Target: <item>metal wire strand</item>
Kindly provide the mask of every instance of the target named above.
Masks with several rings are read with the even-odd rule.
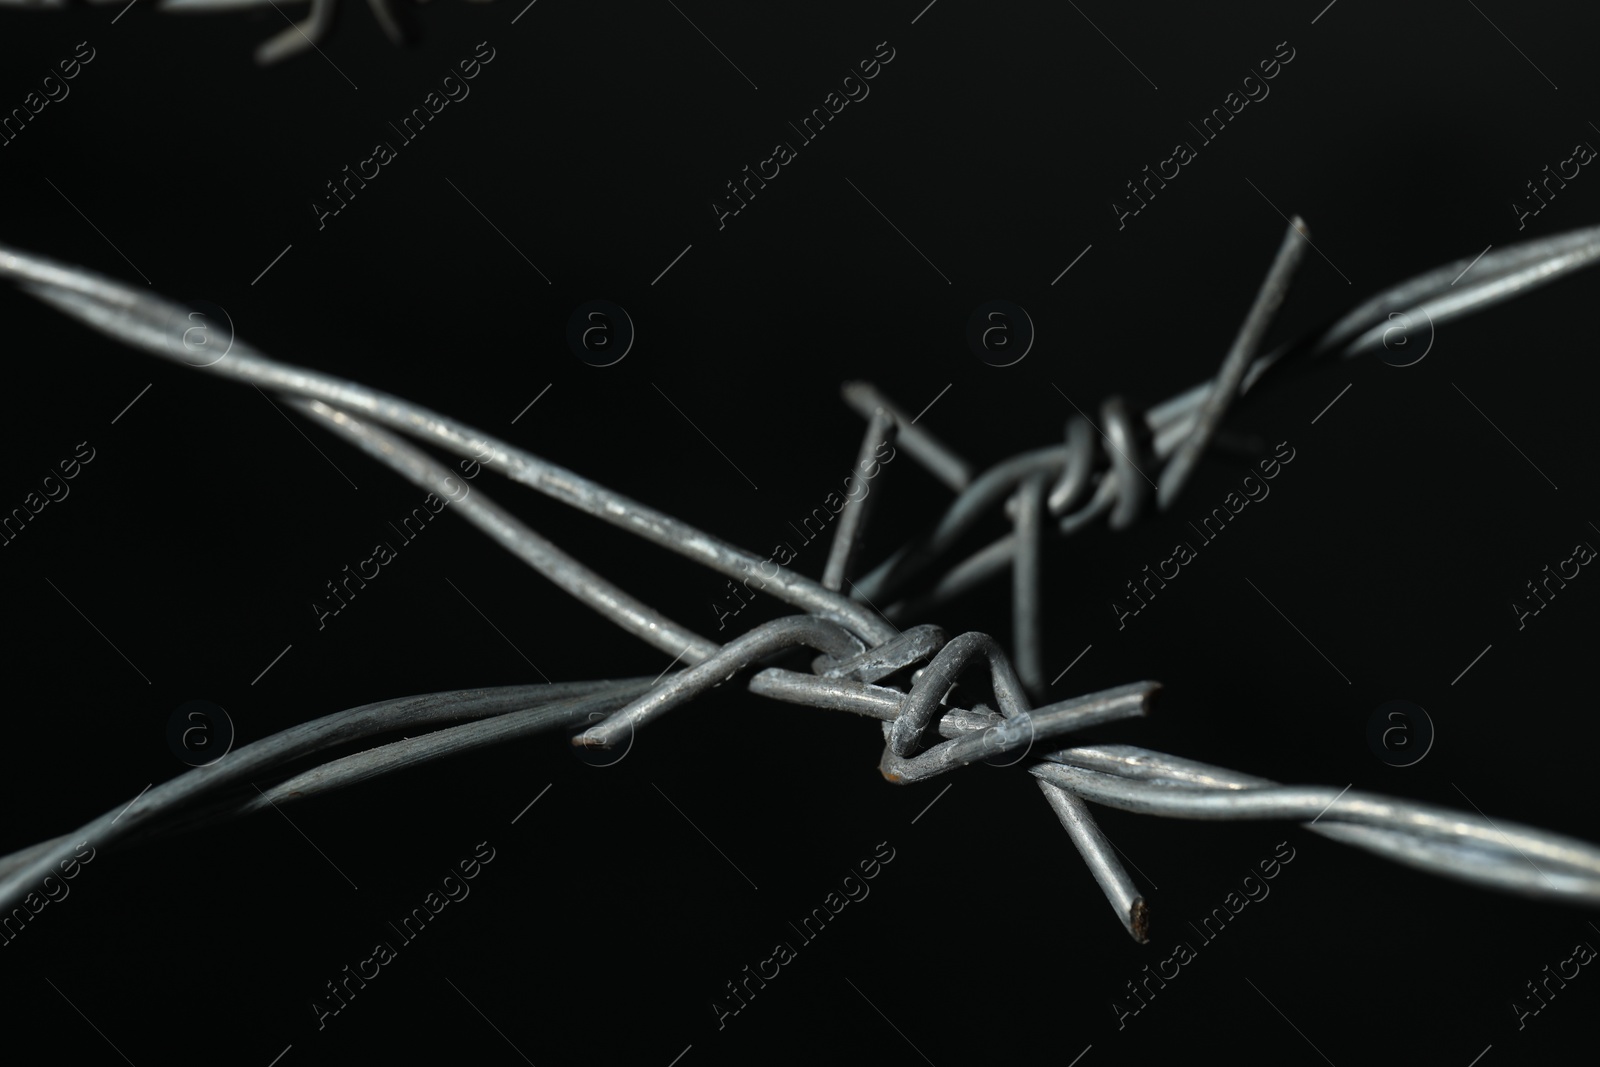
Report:
[[[907,619],[921,617],[933,612],[952,599],[980,586],[1013,564],[1019,548],[1018,535],[1013,530],[949,569],[925,592],[914,598],[893,603],[884,612],[886,618],[897,624]],[[1056,525],[1063,536],[1068,536],[1097,521],[1111,510],[1117,499],[1117,480],[1111,472],[1103,472],[1095,483],[1095,491],[1089,502],[1074,512],[1061,516]]]
[[[1440,876],[1528,896],[1561,898],[1600,907],[1600,847],[1565,836],[1433,805],[1334,787],[1283,787],[1274,781],[1133,746],[1105,745],[1030,752],[1027,771],[1089,803],[1163,817],[1218,820],[1289,820],[1306,822],[1304,829]],[[751,692],[792,703],[851,712],[893,723],[904,698],[900,691],[845,679],[824,679],[771,667],[750,679]],[[941,737],[955,739],[1004,726],[1004,717],[986,709],[947,708],[934,725]],[[1107,891],[1120,915],[1124,907]]]
[[[774,596],[804,610],[832,618],[874,643],[888,640],[896,631],[870,610],[812,581],[481,431],[394,396],[337,377],[271,360],[237,338],[224,358],[201,368],[187,362],[170,323],[185,323],[185,307],[93,273],[72,268],[0,245],[0,274],[24,280],[23,290],[117,339],[201,372],[253,383],[262,388],[319,401],[432,442],[460,456],[470,458],[544,494],[734,578],[758,577]],[[773,567],[772,575],[757,572],[763,565]],[[72,292],[90,298],[84,301],[70,299]]]
[[[335,21],[337,0],[310,0],[311,9],[306,18],[275,35],[258,47],[254,54],[257,65],[268,66],[303,53],[322,43]],[[186,14],[237,11],[255,7],[278,6],[273,0],[161,0],[156,6],[159,11]],[[369,4],[386,36],[395,44],[404,44],[404,35],[388,0],[369,0]],[[0,6],[18,6],[26,8],[60,8],[70,6],[69,0],[0,0]],[[88,0],[92,4],[109,4],[117,0]]]
[[[1342,318],[1312,345],[1313,353],[1336,352],[1349,358],[1380,346],[1392,312],[1420,314],[1437,325],[1521,294],[1600,261],[1600,225],[1510,245],[1484,254],[1475,262],[1467,256],[1418,275],[1376,295]]]
[[[984,658],[990,669],[992,688],[1002,716],[1010,720],[1027,711],[1027,701],[1015,671],[999,644],[987,634],[969,632],[957,636],[941,648],[927,666],[913,676],[913,687],[906,695],[889,737],[888,748],[895,756],[906,757],[912,755],[929,723],[933,720],[940,701],[966,666],[975,659]]]
[[[1067,445],[1054,445],[1019,454],[986,470],[961,491],[928,535],[900,549],[854,584],[854,595],[857,600],[873,601],[896,592],[952,546],[989,512],[1014,492],[1023,479],[1036,472],[1059,475],[1069,459]]]
[[[978,761],[994,762],[1017,752],[1022,754],[997,765],[1008,766],[1021,761],[1039,743],[1110,722],[1145,716],[1160,684],[1143,681],[1058,702],[1007,717],[979,731],[942,742],[911,758],[901,757],[887,744],[879,768],[887,781],[900,785],[924,780]],[[891,737],[893,726],[886,723],[884,729],[886,740]]]
[[[1139,943],[1148,943],[1148,908],[1137,887],[1113,855],[1113,847],[1090,815],[1086,804],[1071,793],[1042,779],[1038,779],[1037,783],[1105,895],[1111,902],[1128,933]]]
[[[1314,822],[1314,832],[1346,823],[1331,836],[1437,874],[1533,896],[1574,899],[1593,905],[1600,902],[1600,849],[1585,842],[1506,821],[1498,822],[1438,806],[1334,787],[1287,787],[1262,779],[1247,787],[1229,772],[1210,767],[1214,776],[1232,778],[1231,788],[1203,789],[1171,779],[1126,778],[1116,773],[1042,762],[1029,767],[1031,773],[1086,800],[1123,810],[1180,818],[1222,820],[1289,820]],[[1117,755],[1163,760],[1171,757],[1115,745]],[[1372,830],[1383,833],[1351,833]]]
[[[1091,484],[1094,450],[1094,429],[1087,419],[1075,414],[1066,423],[1066,447],[1069,460],[1057,483],[1051,488],[1048,501],[1049,509],[1052,515],[1060,515],[1078,501]]]
[[[1013,570],[1013,637],[1017,672],[1024,687],[1036,700],[1044,688],[1042,657],[1040,645],[1042,581],[1041,570],[1043,513],[1045,509],[1046,475],[1037,472],[1026,479],[1018,491],[1015,524],[1017,548]]]
[[[1108,521],[1113,530],[1125,529],[1139,517],[1154,493],[1156,486],[1139,461],[1145,458],[1145,452],[1132,414],[1121,397],[1110,397],[1103,403],[1101,412],[1107,442],[1111,450],[1109,454],[1111,469],[1108,477],[1116,492]]]
[[[1233,400],[1274,316],[1281,305],[1309,240],[1309,233],[1302,218],[1296,216],[1292,220],[1263,283],[1212,385],[1194,418],[1190,432],[1178,444],[1161,477],[1158,493],[1158,505],[1164,510],[1170,507],[1182,490],[1205,448],[1209,444]]]
[[[322,39],[331,27],[334,19],[336,0],[310,0],[311,8],[310,13],[304,21],[294,24],[270,38],[256,49],[255,58],[258,64],[266,66],[301,53],[315,46],[316,42]]]
[[[277,770],[285,764],[323,750],[385,732],[414,729],[492,716],[609,689],[619,693],[648,689],[650,682],[640,679],[613,681],[527,685],[436,693],[375,702],[304,723],[234,750],[219,762],[190,771],[142,793],[131,804],[109,811],[48,847],[22,851],[29,857],[20,862],[0,860],[0,913],[7,912],[73,851],[73,842],[89,841],[97,848],[114,843],[149,822],[160,821],[198,801]]]
[[[915,663],[920,663],[933,656],[947,641],[944,631],[937,626],[925,624],[907,629],[894,639],[881,645],[868,649],[856,656],[843,660],[821,655],[813,664],[813,671],[826,677],[847,678],[874,683]]]
[[[627,631],[693,665],[713,655],[720,646],[681,626],[636,599],[562,551],[487,498],[481,490],[475,495],[456,474],[401,438],[321,402],[290,395],[284,402],[410,479],[415,484],[454,503],[466,519],[558,586]],[[72,308],[85,319],[99,313],[100,305],[81,293],[51,287],[44,298],[64,310]]]
[[[628,632],[693,665],[716,655],[720,645],[683,627],[638,600],[570,556],[489,499],[481,490],[475,492],[449,469],[400,438],[319,401],[289,398],[290,405],[420,486],[448,500],[464,518],[566,592]]]
[[[856,600],[871,601],[898,592],[920,575],[973,528],[997,502],[1008,499],[1034,473],[1057,476],[1050,509],[1054,515],[1074,503],[1091,482],[1091,470],[1095,459],[1094,428],[1086,419],[1069,421],[1066,444],[1024,452],[987,470],[958,495],[929,534],[894,553],[853,587]],[[1114,508],[1113,529],[1129,525],[1145,507],[1152,486],[1141,468],[1142,451],[1133,419],[1121,401],[1114,397],[1103,406],[1102,414],[1114,469],[1101,478],[1091,501],[1077,512],[1060,517],[1059,527],[1066,535]],[[935,590],[910,604],[891,606],[884,614],[892,621],[915,616],[984,581],[1013,561],[1019,543],[1014,534],[1005,536],[956,566],[939,579]],[[1126,483],[1130,488],[1117,492]]]
[[[893,603],[884,611],[885,617],[895,624],[914,618],[924,617],[949,601],[981,585],[1000,572],[1011,567],[1016,554],[1017,538],[1014,531],[1004,536],[942,574],[928,590],[914,598]]]
[[[572,739],[574,746],[609,748],[647,722],[730,679],[738,672],[770,654],[799,644],[836,657],[853,657],[864,651],[864,645],[852,633],[832,621],[814,616],[787,616],[762,625],[727,643],[714,655],[694,667],[673,675],[669,680]]]
[[[174,808],[158,820],[154,819],[110,841],[96,840],[96,849],[117,849],[214,826],[266,810],[358,785],[392,772],[415,767],[434,760],[575,725],[610,713],[651,683],[638,678],[626,684],[584,683],[592,692],[565,695],[542,704],[428,732],[331,760],[264,788],[252,781],[253,790],[219,790],[214,798]],[[0,878],[52,847],[85,840],[81,831],[41,843],[0,858]]]
[[[1435,326],[1524,294],[1600,262],[1600,225],[1508,245],[1474,259],[1463,257],[1390,286],[1348,312],[1320,333],[1286,344],[1253,361],[1240,386],[1241,395],[1250,392],[1268,370],[1294,361],[1288,357],[1303,353],[1313,358],[1333,352],[1351,358],[1381,348],[1393,314],[1420,318]],[[1197,408],[1213,385],[1208,380],[1149,410],[1147,418],[1156,434],[1157,454],[1165,454],[1190,432]]]
[[[877,500],[868,487],[866,472],[867,468],[880,464],[877,455],[886,447],[892,447],[897,436],[898,422],[892,414],[879,406],[870,416],[852,475],[863,487],[862,496],[853,499],[847,498],[841,512],[823,574],[822,585],[831,591],[839,591],[849,575],[865,524],[870,501]]]
[[[864,382],[848,382],[842,386],[842,396],[847,404],[869,421],[880,408],[889,414],[898,425],[900,443],[913,458],[938,479],[958,493],[965,489],[973,477],[970,465],[928,430],[915,425],[916,420],[886,397],[872,384]]]

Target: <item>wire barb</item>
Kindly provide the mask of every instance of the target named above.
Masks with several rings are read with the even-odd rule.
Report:
[[[1195,418],[1191,431],[1178,445],[1162,476],[1158,493],[1158,505],[1165,511],[1180,493],[1205,447],[1209,444],[1236,394],[1274,316],[1281,305],[1309,240],[1309,232],[1302,218],[1296,216],[1291,222],[1264,282]]]
[[[870,416],[852,475],[862,487],[862,495],[855,498],[847,495],[822,577],[823,587],[838,592],[847,579],[860,544],[862,532],[866,523],[869,500],[875,500],[866,489],[866,471],[879,465],[878,457],[885,448],[892,448],[899,426],[898,419],[882,407],[876,407]]]

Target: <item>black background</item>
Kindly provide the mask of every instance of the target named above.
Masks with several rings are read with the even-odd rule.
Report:
[[[96,57],[0,156],[4,242],[226,310],[238,334],[266,352],[426,403],[763,555],[845,478],[862,430],[838,386],[870,378],[937,434],[979,466],[1058,440],[1066,417],[1115,393],[1147,406],[1213,374],[1294,212],[1314,237],[1270,342],[1296,337],[1382,287],[1452,259],[1594,222],[1600,181],[1583,172],[1520,232],[1510,201],[1594,130],[1593,9],[1496,3],[1137,5],[571,3],[419,7],[420,43],[397,50],[355,3],[316,52],[259,70],[251,50],[287,23],[277,10],[183,16],[118,6],[0,13],[0,107],[10,110],[85,39]],[[9,1037],[85,1062],[212,1062],[318,1064],[439,1052],[486,1063],[824,1061],[1023,1058],[1090,1065],[1207,1049],[1278,1062],[1538,1062],[1587,1046],[1600,980],[1586,970],[1519,1031],[1510,998],[1596,932],[1593,910],[1511,897],[1427,876],[1278,823],[1199,823],[1097,811],[1152,903],[1152,944],[1130,941],[1026,774],[983,767],[904,789],[877,775],[878,729],[855,718],[765,702],[730,685],[651,726],[618,766],[590,768],[546,737],[416,770],[214,831],[97,858],[0,956]],[[1583,275],[1438,330],[1425,360],[1400,369],[1371,358],[1290,373],[1238,405],[1231,425],[1296,453],[1261,500],[1120,632],[1108,601],[1240,482],[1239,465],[1210,456],[1174,512],[1117,535],[1099,525],[1046,553],[1046,668],[1053,699],[1149,677],[1166,685],[1159,716],[1097,734],[1290,782],[1381,791],[1591,839],[1593,578],[1579,577],[1519,632],[1510,597],[1596,532],[1590,328],[1595,275]],[[167,716],[191,698],[225,706],[244,741],[390,695],[539,680],[656,675],[668,657],[625,636],[448,515],[320,630],[309,604],[424,494],[247,388],[128,350],[8,288],[0,296],[9,387],[0,504],[9,511],[84,440],[96,458],[0,555],[9,628],[1,849],[66,832],[184,770],[164,744]],[[726,580],[492,476],[473,483],[607,576],[710,636]],[[483,840],[496,851],[471,890],[319,1032],[310,1003]],[[885,40],[896,56],[816,141],[720,230],[709,202]],[[1285,840],[1296,853],[1270,888],[1120,1031],[1110,1002]],[[896,856],[855,902],[720,1031],[711,1003],[883,841]],[[1217,139],[1119,231],[1111,201],[1286,40],[1295,57]],[[322,230],[310,204],[484,40],[496,58]],[[872,486],[871,563],[934,521],[950,493],[903,453]],[[995,297],[1027,307],[1039,338],[1022,363],[995,369],[966,348],[967,315]],[[573,308],[600,297],[627,308],[639,340],[616,366],[586,366],[562,340]],[[1393,769],[1367,747],[1368,716],[1395,697],[1426,707],[1438,736],[1422,763]],[[1005,579],[924,621],[1010,638]],[[785,613],[764,599],[721,634]],[[819,541],[793,563],[815,577],[827,554]]]

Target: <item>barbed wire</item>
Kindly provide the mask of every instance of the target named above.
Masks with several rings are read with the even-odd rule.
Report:
[[[1074,534],[1109,514],[1112,529],[1124,528],[1148,512],[1152,495],[1161,495],[1157,508],[1165,512],[1175,503],[1187,477],[1155,466],[1173,457],[1183,442],[1212,434],[1221,414],[1202,419],[1206,404],[1219,414],[1256,388],[1268,373],[1330,357],[1352,358],[1380,351],[1411,363],[1422,357],[1398,354],[1427,323],[1427,337],[1438,325],[1521,295],[1600,261],[1600,225],[1493,249],[1475,258],[1462,257],[1385,289],[1323,328],[1260,356],[1241,344],[1273,310],[1259,297],[1224,365],[1248,364],[1235,389],[1231,374],[1214,400],[1216,379],[1206,380],[1134,418],[1116,396],[1105,401],[1099,425],[1081,411],[1067,421],[1064,444],[1021,453],[977,474],[924,427],[900,440],[907,453],[958,494],[928,533],[887,558],[852,587],[855,599],[887,604],[883,616],[896,623],[923,616],[997,575],[1017,557],[1018,537],[1014,530],[941,572],[929,589],[914,599],[894,599],[959,542],[998,504],[1005,503],[1015,519],[1014,494],[1032,472],[1055,477],[1047,507],[1062,536]],[[877,405],[898,413],[894,404],[866,383],[849,383],[844,390],[845,401],[863,415]],[[1296,261],[1282,248],[1262,291],[1284,284]],[[1148,473],[1154,469],[1171,489],[1163,493]],[[1291,220],[1290,234],[1306,232],[1302,219]]]
[[[1600,226],[1539,239],[1438,268],[1386,290],[1307,339],[1256,355],[1298,260],[1306,229],[1296,218],[1217,376],[1140,415],[1115,396],[1101,405],[1102,427],[1082,413],[1067,422],[1066,443],[1023,453],[980,473],[864,382],[845,386],[845,400],[869,417],[860,455],[897,441],[958,495],[932,530],[853,583],[848,573],[868,515],[860,501],[847,502],[820,584],[456,420],[360,384],[270,359],[238,340],[221,360],[197,366],[182,339],[188,308],[103,276],[0,245],[0,272],[33,296],[132,347],[275,393],[307,417],[429,491],[447,493],[461,515],[575,599],[675,659],[659,677],[464,690],[379,701],[295,726],[172,779],[67,834],[0,857],[0,913],[11,909],[82,840],[114,848],[222,822],[488,745],[565,728],[580,750],[613,750],[653,720],[797,645],[817,652],[809,674],[768,665],[747,680],[748,691],[775,700],[880,719],[885,741],[879,771],[892,783],[920,781],[978,762],[1025,768],[1035,779],[1129,934],[1147,940],[1149,908],[1091,815],[1088,803],[1171,818],[1304,821],[1310,831],[1431,873],[1522,895],[1600,904],[1600,848],[1572,838],[1433,805],[1333,787],[1293,786],[1127,745],[1054,748],[1057,739],[1090,727],[1148,714],[1159,684],[1147,680],[1036,707],[1041,609],[1037,564],[1048,516],[1064,536],[1104,517],[1118,530],[1174,501],[1231,404],[1274,367],[1330,354],[1357,355],[1382,345],[1391,316],[1423,315],[1433,324],[1486,307],[1597,261]],[[450,469],[390,429],[427,441],[733,578],[749,578],[804,613],[762,624],[723,645],[697,635],[615,586],[478,492],[456,498]],[[947,636],[936,626],[893,626],[914,607],[938,604],[1012,566],[1016,660],[984,633]],[[898,592],[957,544],[983,515],[1002,505],[1010,512],[1014,531],[944,573],[921,599],[873,611],[872,598]],[[950,704],[963,675],[981,664],[997,708]],[[300,768],[309,759],[401,729],[416,735]]]
[[[339,0],[285,0],[290,6],[303,2],[309,4],[310,9],[305,18],[297,23],[292,21],[277,0],[158,0],[157,11],[186,15],[202,13],[243,11],[250,8],[271,6],[291,22],[289,26],[262,43],[256,50],[255,59],[259,65],[268,66],[316,48],[325,38],[334,24]],[[408,35],[393,0],[367,0],[384,35],[395,45],[405,45]],[[67,9],[74,0],[0,0],[0,5],[32,9]],[[130,0],[87,0],[93,4],[128,4]]]

